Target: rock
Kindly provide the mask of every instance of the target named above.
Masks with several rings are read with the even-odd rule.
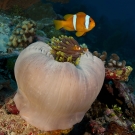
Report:
[[[56,17],[56,14],[53,9],[52,4],[49,3],[45,4],[44,4],[40,2],[38,3],[37,3],[33,5],[29,8],[26,10],[26,15],[27,13],[28,18],[30,18],[35,21],[39,21],[45,18],[52,19]]]

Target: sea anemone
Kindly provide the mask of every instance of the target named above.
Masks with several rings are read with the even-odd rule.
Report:
[[[72,42],[66,43],[63,41],[58,41],[59,45],[65,45],[67,49],[62,49],[62,47],[58,48],[57,52],[55,47],[42,42],[36,42],[32,44],[23,50],[20,54],[16,61],[15,66],[15,77],[17,82],[18,88],[17,92],[14,98],[15,103],[20,113],[20,116],[32,125],[42,130],[47,131],[62,129],[69,129],[73,127],[73,125],[81,121],[85,114],[91,106],[91,105],[96,98],[102,86],[104,79],[105,74],[105,70],[103,62],[98,58],[94,56],[88,51],[79,51],[73,50],[72,46]],[[60,58],[56,59],[59,51],[64,52],[63,57],[66,59],[63,61],[59,61]],[[67,62],[68,56],[65,58],[66,55],[71,54],[73,62]],[[76,60],[73,58],[80,59],[78,63],[74,64]],[[74,40],[71,38],[67,38],[69,39]]]
[[[71,37],[63,36],[64,35],[60,36],[59,38],[54,37],[52,38],[50,43],[49,44],[51,47],[52,48],[51,53],[54,56],[55,60],[56,60],[60,62],[70,62],[76,65],[80,64],[79,63],[80,57],[82,54],[85,54],[83,53],[89,49],[86,47],[80,46],[76,40],[73,37],[69,36]]]

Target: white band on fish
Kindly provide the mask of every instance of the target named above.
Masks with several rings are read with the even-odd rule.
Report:
[[[87,15],[85,17],[85,28],[88,29],[89,27],[90,17],[91,16]]]
[[[75,31],[76,29],[76,25],[77,15],[73,15],[73,24]]]

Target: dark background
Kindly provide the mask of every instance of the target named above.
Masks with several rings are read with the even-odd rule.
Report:
[[[89,15],[94,19],[96,23],[96,27],[91,31],[89,32],[84,36],[79,38],[75,37],[79,43],[86,43],[91,51],[98,50],[102,51],[105,50],[109,53],[115,53],[119,54],[122,59],[127,59],[128,63],[130,61],[135,62],[134,58],[135,56],[135,4],[135,0],[71,0],[67,3],[65,4],[57,3],[59,2],[53,3],[52,3],[54,9],[56,13],[61,15],[63,16],[66,14],[75,14],[78,12],[82,11]],[[70,31],[70,35],[74,36],[76,34],[71,32]],[[41,1],[46,2],[46,0]]]

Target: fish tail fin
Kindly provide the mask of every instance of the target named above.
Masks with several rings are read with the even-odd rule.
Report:
[[[54,24],[56,29],[58,30],[62,28],[63,28],[63,21],[59,20],[54,20]]]

